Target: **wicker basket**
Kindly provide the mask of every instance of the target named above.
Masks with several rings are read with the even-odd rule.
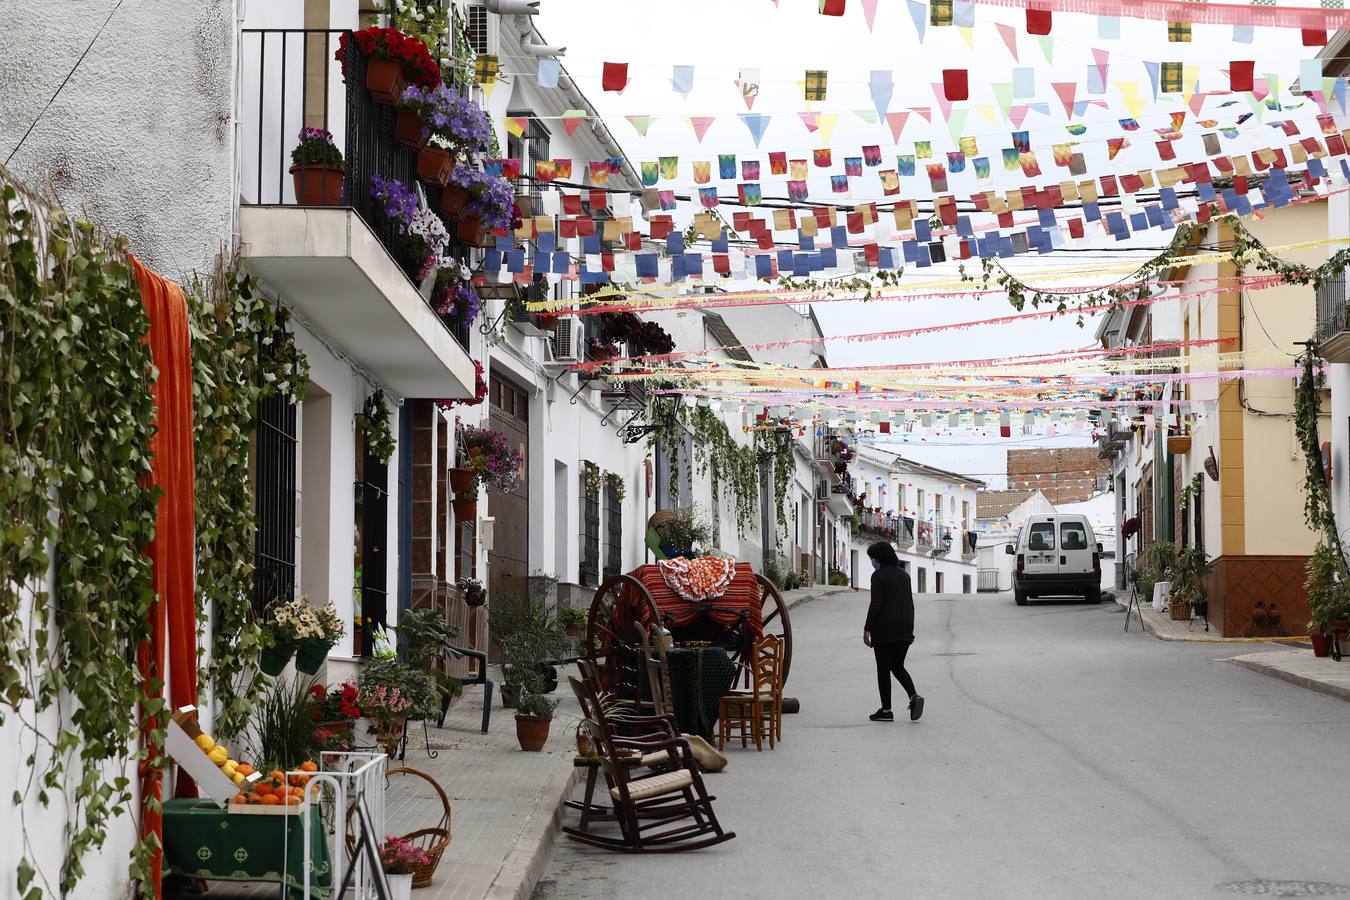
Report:
[[[678,518],[678,513],[670,509],[662,509],[652,514],[648,523],[650,528],[657,528],[662,525]]]
[[[429,886],[442,855],[451,840],[451,807],[447,796],[435,779],[423,771],[408,767],[394,767],[387,770],[387,776],[410,775],[422,778],[433,787],[441,802],[443,813],[435,827],[421,829],[399,837],[424,852],[428,858],[427,864],[415,868],[413,875],[412,887],[420,888]],[[348,838],[348,854],[355,852],[354,842]],[[356,806],[352,806],[348,811],[349,823]]]
[[[1189,603],[1185,600],[1171,598],[1169,601],[1169,615],[1172,620],[1185,621],[1191,619],[1191,612]]]

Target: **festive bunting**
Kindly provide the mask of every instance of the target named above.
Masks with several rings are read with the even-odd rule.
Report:
[[[604,62],[602,70],[602,90],[609,92],[622,92],[628,84],[628,63]]]
[[[960,101],[969,99],[968,71],[964,69],[944,69],[942,75],[943,94],[948,101]]]
[[[1052,12],[1048,9],[1039,9],[1028,6],[1026,10],[1026,29],[1029,34],[1036,35],[1050,35],[1052,26]]]
[[[673,90],[687,99],[693,87],[694,75],[694,66],[678,65],[673,67],[673,72],[671,81]]]
[[[627,121],[631,124],[641,137],[645,137],[647,132],[654,120],[654,117],[646,116],[631,116],[625,116]]]
[[[803,92],[805,101],[809,102],[826,101],[827,94],[828,72],[824,70],[806,70]]]
[[[735,83],[738,87],[747,109],[751,109],[760,92],[760,69],[742,69]]]
[[[890,120],[887,112],[893,93],[893,76],[891,70],[872,70],[869,75],[869,92],[878,116],[885,116]]]
[[[741,113],[740,117],[749,130],[756,147],[758,147],[764,134],[767,129],[770,119],[767,115]]]

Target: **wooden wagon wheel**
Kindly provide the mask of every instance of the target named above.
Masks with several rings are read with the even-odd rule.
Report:
[[[597,665],[610,691],[620,696],[637,696],[643,662],[641,648],[637,642],[635,623],[650,625],[659,624],[659,612],[650,593],[639,580],[629,575],[617,575],[606,580],[595,593],[590,610],[582,653]]]
[[[782,679],[785,685],[789,673],[792,655],[792,633],[788,607],[775,585],[757,572],[755,576],[761,588],[761,604],[762,630],[765,635],[772,634],[779,636],[782,640],[784,649]]]

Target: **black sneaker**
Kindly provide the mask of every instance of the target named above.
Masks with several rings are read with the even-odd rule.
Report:
[[[909,708],[911,721],[917,721],[922,715],[924,707],[924,698],[917,694],[910,699]]]
[[[872,721],[894,721],[894,716],[892,711],[888,709],[880,709],[868,717]]]

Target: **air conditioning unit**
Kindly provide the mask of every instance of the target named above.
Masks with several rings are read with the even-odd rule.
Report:
[[[583,331],[580,321],[577,317],[559,317],[555,326],[553,336],[553,361],[572,363],[581,360],[581,343],[583,339]]]

